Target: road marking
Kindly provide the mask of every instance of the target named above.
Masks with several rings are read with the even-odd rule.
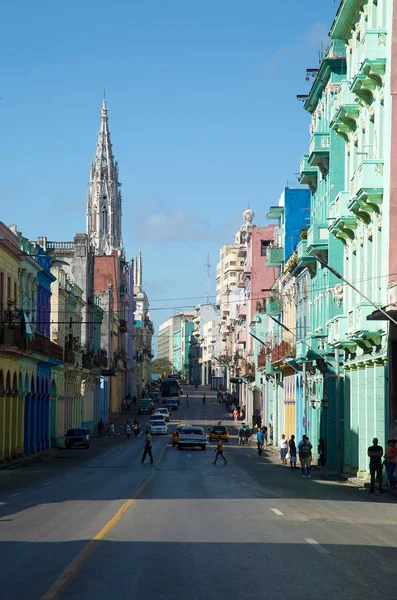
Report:
[[[43,486],[48,486],[51,482],[52,481],[48,481],[44,483]]]
[[[56,600],[60,597],[70,582],[94,551],[99,541],[105,538],[108,533],[112,530],[124,514],[142,492],[146,486],[155,475],[155,471],[153,471],[142,484],[136,492],[127,500],[123,504],[115,514],[101,530],[87,544],[77,555],[66,568],[54,583],[42,597],[41,600]]]
[[[320,553],[325,554],[330,554],[330,553],[327,549],[320,545],[317,541],[312,538],[304,538],[307,543],[313,546],[314,549]]]
[[[17,492],[19,493],[15,493],[11,495],[9,496],[11,497],[15,497],[21,494],[21,492]]]
[[[233,477],[237,477],[237,475],[233,473],[231,474]]]
[[[243,482],[240,482],[242,486],[246,486],[247,484]]]
[[[64,478],[71,476],[71,473],[64,475]]]
[[[108,455],[109,454],[105,454],[104,456],[103,454],[103,458],[107,457]]]
[[[276,515],[280,516],[284,516],[282,512],[276,508],[271,508],[271,512],[272,510]]]
[[[247,457],[251,458],[251,455],[250,454],[246,454]]]

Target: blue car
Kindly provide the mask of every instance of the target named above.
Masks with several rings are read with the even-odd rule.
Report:
[[[89,430],[86,428],[76,428],[68,430],[65,436],[65,446],[68,450],[75,446],[82,446],[88,449],[90,445],[90,441]]]

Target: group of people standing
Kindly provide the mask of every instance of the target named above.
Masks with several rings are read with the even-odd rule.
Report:
[[[297,458],[299,458],[303,478],[310,478],[310,473],[312,458],[312,449],[313,447],[307,435],[303,435],[297,447],[294,434],[290,437],[289,441],[284,434],[282,434],[279,442],[280,450],[280,457],[282,464],[288,464],[288,460],[292,469],[297,468]],[[321,465],[325,466],[326,462],[325,451],[325,442],[321,437],[318,446],[318,451]]]

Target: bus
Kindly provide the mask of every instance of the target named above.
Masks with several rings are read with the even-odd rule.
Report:
[[[165,406],[171,410],[177,410],[180,402],[181,390],[178,380],[171,378],[163,379],[160,385],[160,395],[159,399],[162,405]]]

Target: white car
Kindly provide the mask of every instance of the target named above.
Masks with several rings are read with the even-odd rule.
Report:
[[[164,407],[157,409],[156,413],[152,416],[159,415],[163,416],[165,421],[167,422],[170,421],[170,413],[168,409],[169,408]]]
[[[190,426],[183,427],[179,430],[178,449],[181,450],[185,447],[191,447],[198,446],[204,451],[206,450],[207,438],[202,427],[195,426],[189,425]]]
[[[152,415],[151,419],[150,420],[150,433],[153,435],[163,435],[168,433],[168,428],[162,415]],[[156,416],[161,418],[152,418]]]

